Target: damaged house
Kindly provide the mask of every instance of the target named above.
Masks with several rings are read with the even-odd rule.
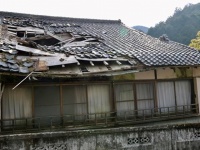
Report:
[[[199,90],[200,86],[200,52],[187,46],[171,41],[165,36],[158,38],[154,38],[143,33],[129,28],[123,24],[120,20],[105,20],[83,19],[41,16],[0,12],[0,63],[1,85],[1,133],[10,132],[37,131],[53,129],[67,129],[97,127],[95,128],[114,126],[133,125],[137,123],[147,122],[152,122],[158,120],[167,120],[193,116],[197,116],[199,111],[198,103],[200,96]]]

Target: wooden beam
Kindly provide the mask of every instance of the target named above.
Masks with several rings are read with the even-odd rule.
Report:
[[[119,65],[121,65],[121,62],[117,61],[115,62]]]
[[[80,63],[77,59],[77,65],[80,66]]]
[[[55,56],[55,54],[50,54],[52,53],[42,51],[38,49],[28,47],[20,45],[17,44],[16,47],[16,49],[22,51],[31,53],[35,54],[44,55],[51,56]]]
[[[90,62],[91,66],[94,66],[94,64],[91,60]]]
[[[109,65],[108,62],[104,61],[103,60],[104,65]]]

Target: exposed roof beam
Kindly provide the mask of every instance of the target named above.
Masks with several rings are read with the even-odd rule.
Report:
[[[91,60],[90,62],[91,66],[94,66],[94,64]]]
[[[117,61],[115,62],[119,65],[121,65],[121,62]]]
[[[110,65],[105,61],[103,61],[104,65]]]

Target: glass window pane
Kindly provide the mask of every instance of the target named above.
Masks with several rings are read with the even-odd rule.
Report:
[[[34,87],[34,97],[35,113],[35,117],[59,116],[60,114],[60,95],[59,86],[36,86],[38,87]]]
[[[176,96],[177,106],[179,111],[190,111],[191,99],[191,82],[189,81],[176,81],[175,84],[176,92]]]
[[[67,86],[62,86],[63,100],[63,107],[64,115],[67,114],[72,114],[76,115],[83,114],[87,114],[87,105],[86,100],[87,102],[86,95],[86,86],[78,85],[65,85]]]
[[[167,112],[168,109],[166,108],[164,110],[164,107],[168,107],[171,108],[169,109],[175,111],[175,98],[174,85],[175,84],[171,81],[167,82],[158,82],[157,85],[157,95],[158,103],[158,107],[161,108],[161,112]]]
[[[88,85],[88,108],[89,113],[100,113],[111,112],[112,110],[112,103],[113,105],[111,98],[110,100],[110,96],[109,85]],[[105,116],[105,114],[101,114],[103,115],[98,115],[98,117],[103,116]]]

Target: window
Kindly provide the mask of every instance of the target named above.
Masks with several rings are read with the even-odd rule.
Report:
[[[116,105],[117,113],[118,117],[123,117],[125,112],[132,115],[134,114],[135,107],[134,96],[133,84],[117,84],[119,85],[115,85],[115,93]]]
[[[115,83],[113,93],[115,97],[112,98],[110,84],[102,83],[101,84],[69,85],[33,86],[35,87],[22,85],[13,90],[11,86],[6,86],[2,98],[2,119],[18,119],[20,120],[11,121],[13,120],[3,121],[3,129],[8,129],[14,125],[21,125],[23,126],[27,124],[35,127],[40,126],[45,128],[49,126],[72,125],[87,123],[103,124],[114,121],[129,121],[141,121],[149,119],[162,118],[161,115],[169,117],[179,114],[189,114],[196,111],[196,107],[190,105],[194,103],[192,98],[193,92],[191,80],[180,80],[178,81],[157,81],[157,83],[149,81],[143,82]],[[35,119],[24,120],[26,118],[30,118],[35,116]],[[116,103],[114,103],[114,98]]]
[[[157,85],[157,90],[158,106],[161,110],[161,112],[172,112],[179,111],[181,112],[190,110],[191,100],[191,94],[192,96],[191,89],[191,82],[188,80],[184,80],[186,81],[176,81],[158,82]]]
[[[88,102],[88,113],[92,114],[95,113],[99,113],[96,117],[100,118],[105,116],[105,113],[113,111],[112,110],[112,104],[113,106],[112,99],[110,97],[110,89],[109,85],[103,85],[97,84],[95,85],[89,85],[87,86]],[[94,118],[96,116],[94,115],[90,115],[90,118]]]
[[[188,111],[190,110],[191,100],[191,94],[192,96],[191,89],[191,85],[190,81],[176,81],[175,84],[176,97],[176,101],[178,108],[179,111]]]
[[[175,98],[174,83],[171,81],[168,81],[164,82],[158,82],[157,85],[157,94],[158,104],[158,108],[162,109],[161,110],[161,112],[174,112],[175,110]]]
[[[130,117],[136,115],[151,115],[152,111],[154,108],[154,98],[153,94],[154,88],[153,83],[131,83],[133,84],[128,83],[126,84],[116,84],[115,87],[115,93],[116,105],[117,113],[118,117],[124,117],[126,112],[126,117]]]
[[[6,86],[3,94],[2,107],[2,114],[3,114],[2,118],[5,119],[15,119],[28,118],[32,117],[32,88],[30,87],[21,86],[17,88],[14,90],[12,90],[12,87],[8,86]],[[16,125],[26,124],[25,123],[27,122],[21,120],[17,120],[19,121],[16,121]],[[4,121],[4,125],[11,125],[11,121]]]
[[[153,87],[154,87],[152,83],[140,83],[136,84],[136,90],[137,100],[137,104],[138,114],[141,115],[151,115],[153,113],[154,109],[154,104]]]
[[[60,95],[59,86],[38,86],[34,87],[34,105],[35,105],[34,109],[35,113],[35,117],[39,117],[56,116],[60,116]]]
[[[65,85],[67,86],[62,86],[63,102],[63,114],[66,115],[70,115],[68,114],[75,115],[75,119],[80,120],[80,119],[84,119],[84,117],[80,115],[84,115],[87,114],[87,103],[86,90],[86,86],[78,85]]]

